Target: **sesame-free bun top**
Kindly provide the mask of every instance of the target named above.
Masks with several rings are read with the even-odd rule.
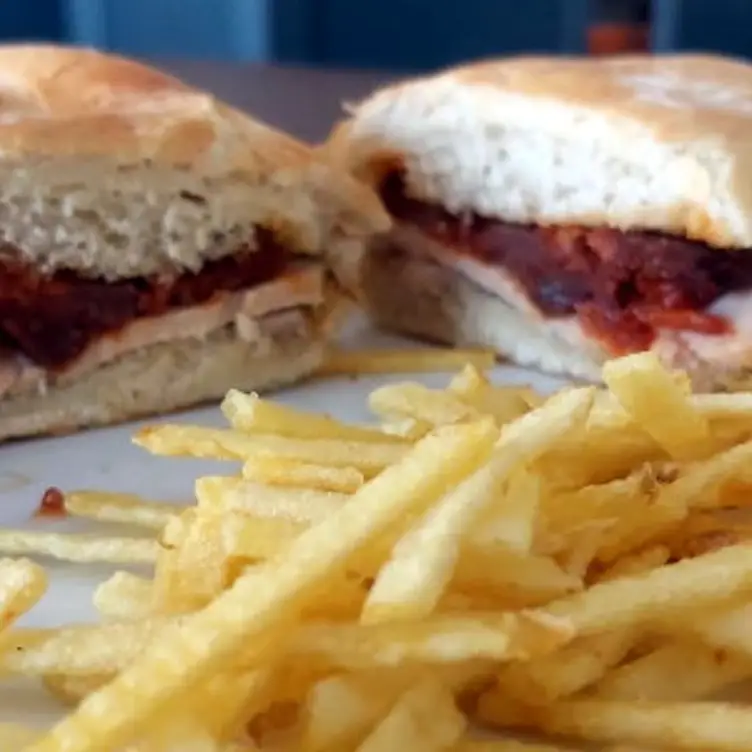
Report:
[[[605,225],[622,229],[649,229],[688,237],[722,248],[752,247],[752,64],[708,55],[605,57],[601,58],[520,58],[477,63],[386,88],[351,109],[351,117],[337,128],[326,146],[331,158],[365,180],[376,184],[388,169],[404,168],[408,191],[416,197],[441,204],[456,213],[469,212],[519,223]]]
[[[63,268],[112,279],[183,270],[198,270],[205,261],[235,252],[248,243],[253,248],[255,227],[272,229],[297,253],[319,254],[331,237],[360,237],[385,226],[386,217],[371,192],[322,163],[308,147],[164,73],[134,61],[86,49],[41,45],[0,46],[0,243],[12,247],[22,260],[48,271]]]

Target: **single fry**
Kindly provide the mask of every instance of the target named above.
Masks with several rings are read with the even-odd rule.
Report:
[[[402,515],[437,498],[448,482],[458,482],[483,461],[494,439],[494,431],[486,422],[443,429],[416,445],[402,461],[388,469],[354,495],[336,514],[302,534],[271,565],[248,571],[204,609],[188,616],[183,626],[166,627],[135,660],[109,684],[83,700],[77,709],[25,752],[96,752],[127,743],[132,739],[135,728],[143,728],[155,718],[161,709],[216,671],[227,667],[241,649],[252,644],[260,656],[280,649],[285,626],[307,601],[313,600],[331,574],[341,572],[349,558]]]
[[[432,426],[447,425],[481,418],[481,413],[448,391],[431,389],[421,384],[408,382],[385,385],[376,389],[369,395],[369,407],[375,414],[385,419],[415,420]]]
[[[65,509],[71,515],[100,521],[131,525],[158,530],[162,529],[180,510],[176,505],[145,500],[136,495],[82,490],[65,493]]]
[[[196,482],[195,487],[199,509],[204,509],[218,513],[226,511],[233,511],[261,518],[278,518],[307,523],[316,523],[337,511],[350,496],[344,494],[306,489],[267,486],[240,478],[228,477],[203,477]]]
[[[548,704],[572,695],[597,683],[611,667],[623,660],[634,643],[634,635],[627,631],[619,630],[576,640],[549,656],[543,656],[526,663],[516,663],[502,669],[499,676],[499,684],[518,700],[534,706]]]
[[[316,490],[350,494],[358,490],[365,481],[364,474],[354,467],[332,467],[266,456],[255,456],[246,460],[243,467],[243,476],[248,480],[274,486],[309,488]]]
[[[434,427],[431,423],[424,421],[411,418],[401,418],[391,419],[382,420],[381,428],[384,432],[390,435],[395,435],[412,442],[418,441],[426,436]]]
[[[438,615],[421,621],[376,624],[367,626],[348,624],[312,624],[294,635],[291,651],[299,659],[312,660],[327,666],[352,670],[366,670],[397,666],[403,663],[456,663],[462,661],[505,661],[515,659],[528,659],[532,656],[546,654],[568,642],[574,633],[566,620],[553,619],[533,613],[518,612],[490,614],[479,613]]]
[[[461,737],[466,727],[466,721],[455,705],[453,694],[436,679],[428,678],[405,692],[388,714],[363,743],[357,747],[357,752],[393,752],[397,750],[411,750],[411,752],[439,752],[450,749]]]
[[[330,750],[352,748],[363,740],[371,729],[381,720],[395,700],[401,685],[385,677],[358,673],[333,675],[317,682],[307,696],[303,717],[303,729],[301,733],[301,752],[326,752]]]
[[[747,657],[741,657],[729,651],[719,651],[694,643],[676,641],[615,669],[596,686],[595,695],[598,699],[629,700],[647,700],[673,702],[704,699],[732,684],[752,677],[752,661]]]
[[[272,401],[265,400],[254,394],[245,394],[237,390],[229,390],[221,405],[221,409],[225,417],[234,429],[251,434],[269,434],[296,439],[329,439],[343,441],[357,441],[382,443],[398,437],[392,437],[377,429],[349,425],[323,414],[303,412]]]
[[[516,468],[510,475],[506,487],[497,498],[497,502],[489,512],[481,516],[482,521],[477,534],[479,540],[507,546],[511,550],[524,554],[532,550],[538,525],[538,515],[544,493],[540,476],[522,466]]]
[[[154,582],[135,575],[129,572],[119,571],[98,586],[94,595],[94,604],[97,610],[103,618],[111,620],[130,620],[146,618],[151,613],[154,603]]]
[[[175,544],[165,544],[164,537],[155,569],[153,592],[153,608],[158,614],[185,613],[201,608],[207,604],[230,584],[231,552],[231,542],[226,539],[226,530],[233,531],[233,516],[188,509],[182,516],[183,524],[180,541]]]
[[[47,577],[45,571],[38,565],[26,559],[14,560],[3,558],[0,562],[0,632],[8,628],[21,616],[29,610],[41,599],[47,588]]]
[[[323,375],[355,375],[432,372],[453,372],[469,363],[482,370],[493,367],[495,360],[495,353],[479,350],[425,348],[416,350],[371,350],[351,351],[333,350],[329,352],[318,372]]]
[[[42,556],[79,563],[105,562],[115,564],[152,564],[156,561],[158,550],[158,543],[152,539],[121,537],[106,537],[94,535],[74,534],[60,534],[21,530],[1,529],[0,534],[0,553],[12,556]]]
[[[408,450],[406,445],[385,439],[384,443],[345,441],[326,439],[319,440],[297,439],[271,435],[255,436],[236,431],[166,424],[142,429],[133,441],[154,454],[170,456],[189,456],[202,458],[244,461],[257,455],[336,467],[355,467],[367,477],[371,477],[403,458]]]
[[[666,627],[698,638],[709,645],[717,648],[733,651],[752,660],[752,632],[749,628],[752,617],[752,604],[745,603],[742,605],[717,611],[710,610],[705,613],[699,612],[694,619],[670,621]]]
[[[450,382],[449,391],[455,394],[463,401],[483,414],[491,415],[500,427],[526,413],[533,407],[538,407],[543,402],[536,400],[532,405],[529,398],[530,390],[511,387],[498,387],[491,384],[475,366],[468,364]]]
[[[712,450],[710,427],[707,419],[695,410],[689,397],[690,391],[679,384],[674,376],[664,368],[655,353],[640,353],[608,362],[603,366],[603,379],[625,409],[640,427],[644,430],[675,459],[688,460],[704,457]]]
[[[471,540],[464,543],[453,578],[453,589],[472,597],[476,601],[485,604],[487,608],[519,608],[544,604],[555,598],[581,591],[583,580],[563,570],[552,558],[530,554],[520,554],[509,550],[504,546]]]
[[[678,616],[683,613],[726,601],[737,594],[748,592],[752,581],[752,545],[741,545],[724,548],[696,558],[660,567],[646,573],[617,579],[597,584],[585,591],[552,603],[544,609],[546,613],[571,620],[577,633],[582,636],[612,629],[626,628]]]
[[[715,702],[689,702],[685,703],[637,702],[601,700],[576,700],[545,708],[537,718],[543,731],[574,737],[586,741],[620,743],[629,742],[658,748],[721,752],[749,752],[749,740],[752,736],[752,714],[747,708]]]
[[[96,676],[111,676],[124,668],[171,622],[165,618],[151,618],[133,622],[113,623],[91,626],[76,626],[57,629],[16,629],[5,634],[0,645],[0,669],[1,673],[31,676],[87,677]]]

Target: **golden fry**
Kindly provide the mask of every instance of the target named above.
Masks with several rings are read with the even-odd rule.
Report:
[[[80,563],[106,562],[113,564],[152,564],[156,561],[158,550],[157,541],[145,538],[111,537],[83,534],[60,534],[21,530],[1,529],[0,534],[0,553],[12,556],[40,556]]]
[[[323,375],[355,375],[432,372],[453,372],[469,363],[482,370],[493,367],[496,357],[492,352],[480,350],[423,348],[419,350],[394,350],[330,351],[318,372]]]
[[[282,458],[265,456],[255,456],[246,460],[243,467],[243,476],[249,480],[274,486],[309,488],[317,490],[349,494],[354,493],[365,481],[364,474],[354,467],[334,467],[301,462]]]
[[[15,560],[3,559],[0,562],[0,631],[4,630],[12,624],[39,601],[47,589],[47,577],[45,572],[40,566],[26,559]]]
[[[160,530],[181,510],[177,505],[150,501],[135,495],[82,490],[65,493],[65,509],[71,515],[100,521],[131,525]]]

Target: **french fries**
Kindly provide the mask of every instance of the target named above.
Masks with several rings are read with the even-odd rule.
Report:
[[[146,500],[134,495],[81,490],[67,493],[64,498],[65,510],[69,515],[102,521],[160,530],[180,511],[175,505]]]
[[[271,435],[259,436],[248,435],[237,431],[224,431],[215,429],[172,425],[161,425],[143,429],[136,435],[135,443],[154,453],[169,456],[187,456],[224,460],[246,460],[257,455],[312,464],[327,464],[341,468],[354,467],[368,477],[373,477],[405,456],[408,448],[401,442],[390,441],[386,434],[383,442],[299,439]]]
[[[328,416],[309,413],[301,413],[291,408],[265,400],[254,394],[248,395],[232,389],[223,400],[221,410],[232,427],[242,432],[253,434],[270,434],[297,439],[326,439],[346,441],[384,442],[394,438],[376,429],[351,426],[335,420]]]
[[[397,350],[353,351],[331,350],[319,370],[320,375],[353,375],[432,372],[452,372],[470,363],[481,370],[492,367],[496,358],[495,354],[488,351],[477,350],[433,349],[411,350],[407,349]]]
[[[684,460],[704,457],[710,449],[711,435],[708,420],[694,409],[689,397],[691,391],[687,382],[678,383],[676,376],[667,372],[653,353],[630,356],[609,362],[603,367],[603,377],[606,384],[625,409],[642,428],[647,433],[675,459]]]
[[[0,530],[0,553],[9,556],[29,556],[34,555],[80,563],[106,562],[113,564],[155,564],[158,552],[158,545],[153,539],[145,538],[115,537],[107,538],[96,535],[65,535],[32,531]]]
[[[243,475],[246,479],[273,486],[294,487],[343,493],[354,493],[365,481],[363,474],[354,467],[332,467],[266,456],[255,456],[246,460],[243,466]]]
[[[3,558],[0,562],[0,633],[14,623],[17,619],[34,606],[43,595],[47,587],[47,577],[45,571],[38,565],[26,559],[14,560]]]
[[[160,425],[141,430],[135,441],[154,454],[231,460],[239,466],[225,475],[197,479],[194,504],[186,508],[112,492],[71,492],[65,498],[70,515],[141,528],[153,537],[59,535],[44,531],[0,531],[0,553],[151,566],[150,576],[115,571],[93,596],[102,623],[35,629],[14,624],[45,592],[45,570],[26,560],[0,560],[0,678],[33,677],[70,706],[69,715],[47,733],[0,725],[0,748],[42,752],[263,752],[287,750],[306,752],[565,752],[544,737],[565,736],[577,749],[606,744],[606,752],[749,751],[752,704],[720,702],[717,695],[752,677],[752,526],[743,516],[752,502],[752,395],[692,395],[684,375],[667,372],[652,355],[631,356],[605,365],[606,388],[569,387],[546,399],[524,387],[496,386],[481,371],[484,354],[440,390],[407,381],[376,388],[369,401],[382,427],[355,425],[232,391],[222,404],[229,429]],[[411,363],[409,352],[384,358],[364,357],[364,370]],[[457,354],[431,350],[419,364],[456,364]],[[474,725],[502,734],[490,740],[472,738]],[[521,730],[531,741],[510,739]]]
[[[124,620],[145,618],[150,614],[154,604],[154,585],[153,581],[137,576],[130,572],[120,571],[114,573],[110,578],[99,585],[94,594],[93,601],[98,612],[103,618],[113,620]]]

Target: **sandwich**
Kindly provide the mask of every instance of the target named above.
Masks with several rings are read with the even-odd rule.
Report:
[[[371,191],[324,163],[312,149],[170,76],[130,60],[83,49],[24,45],[0,47],[0,169],[3,173],[0,218],[0,439],[73,430],[182,408],[219,397],[230,388],[265,390],[294,382],[317,369],[336,318],[338,294],[323,264],[323,250],[343,246],[355,251],[367,236],[388,226],[388,217]]]
[[[444,343],[484,345],[521,365],[595,382],[605,359],[635,352],[652,350],[667,366],[687,369],[698,388],[722,390],[749,388],[752,354],[752,65],[709,55],[661,57],[633,56],[599,59],[523,58],[483,62],[385,88],[351,109],[350,116],[337,127],[324,148],[330,160],[376,190],[394,221],[391,229],[376,236],[360,255],[335,254],[332,261],[340,278],[379,323],[399,331]]]

